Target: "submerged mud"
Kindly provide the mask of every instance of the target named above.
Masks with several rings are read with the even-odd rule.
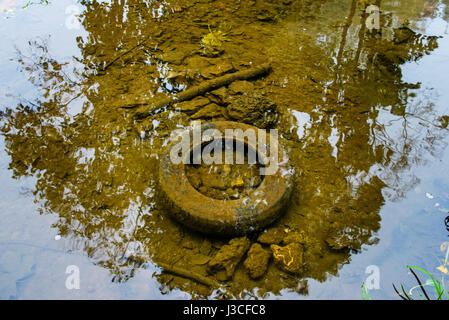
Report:
[[[258,187],[261,183],[263,178],[260,174],[260,168],[255,164],[248,164],[248,156],[244,157],[244,164],[225,164],[225,157],[223,151],[222,160],[223,164],[201,165],[190,165],[186,166],[186,173],[190,183],[197,190],[203,194],[211,198],[223,200],[237,199],[249,196],[250,192]]]
[[[347,1],[349,7],[337,7],[333,1],[169,1],[161,5],[138,1],[83,4],[82,24],[88,35],[77,39],[81,57],[74,57],[75,65],[52,59],[45,41],[32,41],[18,53],[17,62],[32,83],[41,88],[43,95],[32,103],[19,102],[17,107],[3,113],[3,131],[14,177],[33,176],[37,178],[35,194],[43,212],[60,217],[54,227],[78,250],[86,253],[94,263],[110,270],[112,281],[125,282],[141,268],[154,264],[163,270],[156,276],[163,290],[178,288],[199,297],[265,297],[268,293],[279,294],[284,290],[307,294],[307,278],[325,281],[364,247],[376,243],[380,222],[379,211],[387,197],[398,198],[414,184],[403,176],[409,165],[441,150],[439,142],[447,133],[447,115],[434,113],[431,105],[411,110],[414,92],[420,85],[401,81],[401,66],[408,61],[415,61],[438,47],[438,38],[421,35],[403,21],[396,26],[388,14],[383,16],[384,34],[365,29],[364,1]],[[295,171],[295,189],[285,214],[266,230],[235,239],[216,237],[191,231],[169,218],[156,199],[159,152],[175,129],[188,126],[191,120],[209,121],[228,120],[253,124],[258,128],[277,128]],[[234,82],[188,101],[163,107],[144,119],[135,120],[135,110],[213,78],[261,64],[271,62],[272,71],[261,78]],[[404,134],[391,138],[381,122],[387,116],[408,120],[420,129],[415,137]],[[327,10],[329,5],[339,13],[319,23],[313,19]],[[76,102],[82,105],[82,111],[74,113],[70,106]],[[356,48],[347,43],[353,38],[359,39]]]

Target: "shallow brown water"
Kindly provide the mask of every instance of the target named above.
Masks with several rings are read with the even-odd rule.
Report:
[[[5,36],[0,57],[4,71],[0,73],[3,130],[1,162],[0,297],[4,299],[39,298],[173,298],[201,297],[220,298],[324,298],[359,299],[367,265],[377,265],[380,271],[380,288],[371,291],[372,298],[396,298],[390,283],[409,282],[405,265],[419,265],[436,273],[444,254],[438,249],[449,233],[443,224],[449,208],[448,107],[449,42],[447,36],[447,1],[375,1],[381,9],[381,33],[366,29],[365,1],[165,1],[160,3],[149,1],[116,1],[82,5],[67,1],[20,10],[17,4],[8,4],[16,13],[2,12],[0,27]],[[267,229],[271,237],[259,238],[259,233],[248,235],[251,244],[260,243],[269,252],[270,246],[297,231],[303,263],[300,271],[292,275],[270,259],[267,272],[259,279],[251,279],[243,263],[239,263],[230,279],[223,279],[219,273],[211,273],[207,263],[232,239],[202,235],[191,231],[170,219],[157,200],[158,153],[168,140],[171,131],[195,120],[232,120],[250,123],[262,128],[277,128],[295,171],[295,188],[285,216]],[[261,78],[228,86],[224,92],[204,95],[209,101],[200,108],[179,111],[175,108],[159,110],[141,122],[132,118],[136,109],[225,73],[256,66],[271,60],[272,72]],[[190,279],[162,271],[166,265],[181,267],[224,285],[219,290]],[[70,264],[80,267],[80,290],[66,290],[66,269]],[[66,10],[72,4],[81,12],[79,29]]]
[[[232,164],[226,164],[225,152],[221,153],[221,163],[217,164],[200,164],[196,165],[192,164],[186,166],[186,175],[191,185],[201,193],[211,198],[223,200],[238,199],[249,195],[252,190],[257,188],[261,183],[264,177],[260,175],[260,166],[254,163],[249,163],[247,154],[244,154],[242,164],[237,164],[237,156],[233,155]]]

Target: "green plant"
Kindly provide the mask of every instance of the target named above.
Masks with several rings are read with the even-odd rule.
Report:
[[[413,287],[407,292],[401,283],[402,294],[393,284],[394,291],[404,300],[414,300],[413,295],[413,291],[418,288],[422,289],[421,290],[422,294],[418,291],[420,298],[430,300],[434,297],[438,300],[443,300],[443,298],[449,300],[449,296],[447,291],[444,286],[444,280],[443,276],[441,282],[437,280],[427,271],[425,269],[413,266],[407,266],[417,281],[418,285]],[[423,285],[421,281],[413,269],[419,270],[429,277]],[[426,287],[431,288],[434,294],[430,297],[425,288]],[[446,254],[445,265],[447,262],[447,256]]]
[[[230,40],[227,37],[227,33],[220,31],[212,31],[210,27],[208,25],[209,32],[208,34],[204,36],[201,40],[201,44],[204,50],[204,52],[208,55],[214,56],[217,55],[222,51],[223,43]]]
[[[27,3],[21,8],[25,9],[32,5],[36,4],[47,5],[50,3],[49,0],[41,0],[37,3],[36,3],[32,1],[27,1]]]
[[[224,41],[228,41],[228,39],[226,36],[227,34],[221,31],[212,31],[208,25],[209,33],[205,36],[203,37],[201,41],[203,46],[208,47],[221,47]]]
[[[32,1],[28,0],[26,4],[21,8],[24,9],[25,9],[33,5],[39,4],[42,5],[48,5],[50,4],[50,0],[40,0],[37,2]],[[85,1],[79,0],[76,2],[83,4],[90,1]]]
[[[362,287],[362,300],[365,300],[365,296],[366,296],[366,300],[372,300],[372,299],[367,288],[366,287],[365,282],[363,282]]]

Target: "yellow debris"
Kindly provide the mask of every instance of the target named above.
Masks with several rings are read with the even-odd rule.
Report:
[[[436,268],[438,269],[438,270],[446,274],[448,274],[448,269],[442,265]]]
[[[232,181],[231,184],[232,187],[240,187],[244,186],[244,182],[242,178],[240,177],[238,177]]]

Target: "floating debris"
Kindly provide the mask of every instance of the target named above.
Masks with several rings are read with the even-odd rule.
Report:
[[[442,252],[446,252],[448,250],[449,246],[449,242],[446,241],[444,242],[440,245],[440,249]]]
[[[448,269],[442,265],[436,268],[438,269],[438,270],[445,274],[448,274]]]

